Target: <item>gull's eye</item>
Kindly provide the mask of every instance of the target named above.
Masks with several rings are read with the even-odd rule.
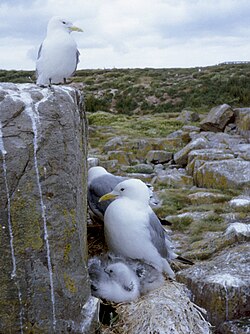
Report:
[[[113,273],[113,270],[109,270],[110,273]]]
[[[64,21],[61,22],[64,24],[66,24],[66,22]]]
[[[122,188],[119,190],[123,191],[126,189]]]

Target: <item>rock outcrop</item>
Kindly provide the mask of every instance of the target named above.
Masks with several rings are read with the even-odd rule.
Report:
[[[85,114],[83,110],[82,98],[78,91],[67,87],[40,88],[34,85],[0,84],[0,218],[1,222],[0,235],[0,333],[54,333],[89,333],[93,329],[97,306],[97,302],[90,294],[88,275],[85,263],[87,255],[86,230],[86,149],[87,142]]]
[[[227,104],[223,104],[216,107],[212,108],[206,117],[200,123],[202,130],[208,131],[219,132],[224,130],[226,126],[233,117],[234,115],[233,109],[228,105]]]
[[[249,256],[249,243],[244,243],[235,245],[222,251],[211,260],[197,265],[195,267],[182,271],[178,273],[178,279],[190,288],[194,296],[194,301],[199,305],[205,308],[208,312],[209,318],[212,324],[218,326],[227,321],[248,317],[250,313],[250,279]]]

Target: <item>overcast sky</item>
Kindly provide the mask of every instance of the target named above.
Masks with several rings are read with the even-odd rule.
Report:
[[[226,61],[250,61],[250,0],[244,0],[0,0],[0,69],[34,69],[37,51],[41,42],[45,38],[47,23],[52,16],[58,15],[72,22],[83,29],[84,33],[73,33],[81,54],[78,69],[92,68],[173,67],[187,67],[211,65]]]

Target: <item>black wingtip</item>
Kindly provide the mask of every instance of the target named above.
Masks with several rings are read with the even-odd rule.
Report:
[[[172,226],[172,223],[169,221],[163,218],[158,217],[158,218],[160,221],[162,225],[167,226]]]
[[[176,256],[178,257],[176,259],[183,263],[183,264],[194,265],[194,262],[191,261],[187,259],[180,256]]]

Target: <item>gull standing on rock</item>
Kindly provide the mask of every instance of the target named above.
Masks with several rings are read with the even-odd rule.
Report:
[[[44,86],[53,84],[66,83],[66,79],[72,76],[76,70],[79,59],[79,52],[75,41],[70,34],[73,31],[83,32],[83,30],[75,26],[70,22],[59,17],[52,17],[49,22],[47,28],[47,36],[39,48],[36,66],[37,85]]]
[[[104,227],[105,237],[109,250],[115,254],[124,256],[126,258],[139,259],[153,266],[158,270],[167,274],[170,278],[174,278],[175,275],[169,264],[171,260],[178,259],[178,255],[174,253],[172,243],[170,239],[167,235],[158,218],[149,205],[150,196],[146,185],[141,180],[135,179],[129,179],[118,184],[113,191],[101,197],[100,201],[115,199],[107,208],[104,217]]]

